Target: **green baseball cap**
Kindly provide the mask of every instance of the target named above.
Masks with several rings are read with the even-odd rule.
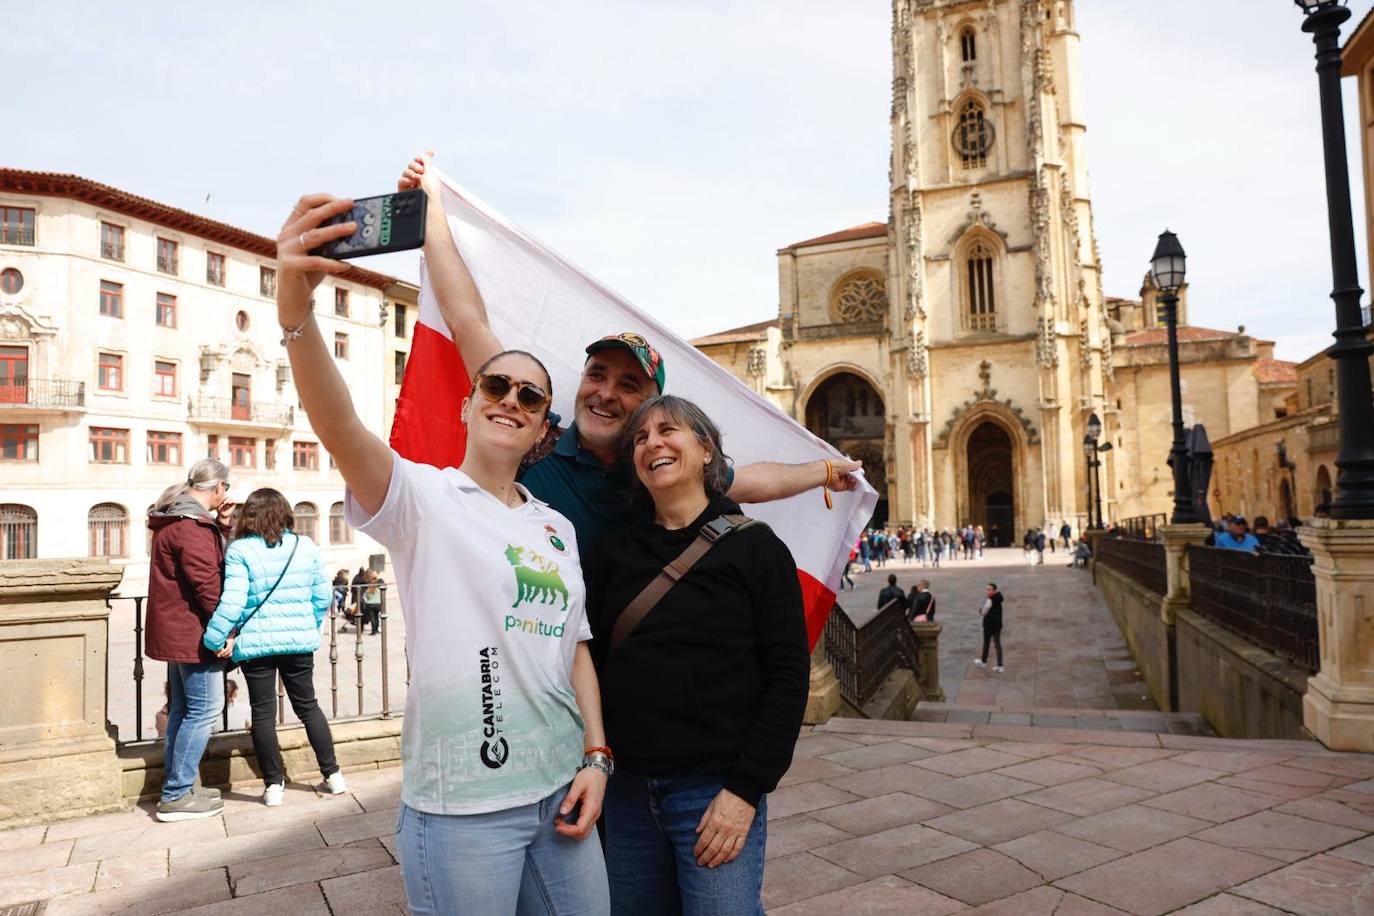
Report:
[[[624,349],[633,354],[647,377],[656,382],[660,393],[664,392],[666,377],[664,362],[659,352],[640,334],[626,331],[619,334],[609,335],[594,342],[587,346],[585,351],[589,356],[600,350],[615,347]]]

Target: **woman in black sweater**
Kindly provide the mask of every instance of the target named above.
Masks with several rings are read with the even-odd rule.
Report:
[[[615,622],[641,591],[696,540],[703,525],[741,510],[725,496],[728,460],[715,425],[691,402],[665,395],[645,402],[626,424],[626,451],[636,473],[635,495],[644,511],[600,546],[601,565],[587,571],[594,652],[600,665],[607,736],[616,760],[605,803],[606,853],[613,913],[764,913],[760,901],[767,824],[766,797],[789,767],[808,693],[809,663],[803,604],[795,563],[786,546],[767,526],[755,523],[720,538],[615,647],[608,645]]]

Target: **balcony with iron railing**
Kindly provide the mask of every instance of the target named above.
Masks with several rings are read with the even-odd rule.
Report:
[[[0,414],[24,412],[79,411],[85,409],[84,394],[84,382],[67,379],[45,379],[29,378],[0,384]]]
[[[8,245],[35,246],[35,228],[6,225],[0,225],[0,244]]]
[[[286,404],[263,401],[240,402],[232,398],[193,396],[188,399],[188,422],[200,425],[218,425],[242,428],[285,429],[294,425],[294,408]]]

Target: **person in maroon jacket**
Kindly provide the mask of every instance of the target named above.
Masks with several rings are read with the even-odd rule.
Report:
[[[159,821],[174,821],[213,816],[224,809],[218,791],[197,788],[197,774],[214,722],[223,709],[223,662],[201,644],[204,630],[220,599],[226,532],[223,523],[230,513],[228,469],[219,461],[208,457],[194,464],[184,482],[167,489],[148,512],[148,527],[153,531],[150,556],[145,653],[151,658],[167,662],[168,708],[164,763],[165,777],[156,815]]]

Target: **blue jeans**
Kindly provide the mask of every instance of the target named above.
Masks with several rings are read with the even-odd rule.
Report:
[[[168,695],[168,711],[164,758],[165,774],[161,800],[167,802],[181,798],[192,788],[215,721],[222,713],[224,705],[223,683],[224,661],[216,661],[211,663],[193,664],[168,662],[167,667]]]
[[[415,916],[446,916],[466,912],[534,916],[576,914],[603,916],[610,910],[604,858],[595,833],[581,841],[554,833],[554,819],[567,791],[566,785],[541,801],[511,809],[475,815],[443,815],[420,812],[402,804],[397,823],[398,854],[409,910]]]
[[[707,808],[723,787],[723,776],[665,779],[645,778],[618,770],[609,782],[605,804],[606,859],[614,914],[621,916],[655,916],[661,914],[692,916],[764,916],[761,900],[767,826],[766,796],[761,799],[742,851],[735,860],[712,869],[698,865],[693,850],[698,838],[696,828]]]

